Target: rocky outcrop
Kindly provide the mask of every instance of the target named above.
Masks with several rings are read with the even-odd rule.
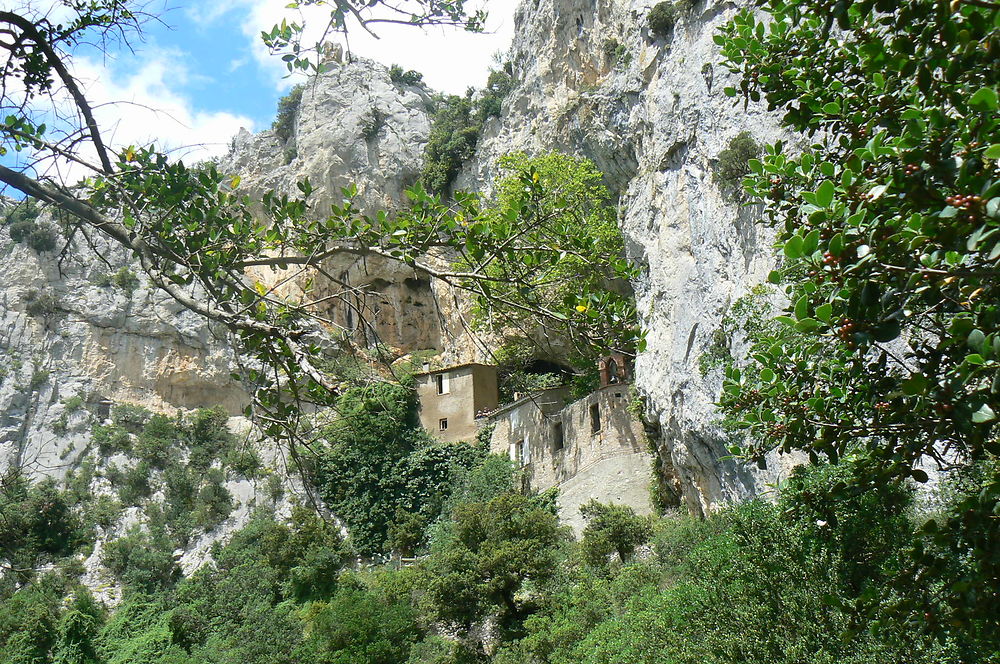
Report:
[[[511,150],[560,150],[589,157],[605,174],[609,186],[619,194],[620,215],[629,257],[643,267],[643,276],[634,286],[648,344],[636,363],[636,383],[661,431],[660,452],[679,475],[688,507],[700,513],[726,502],[756,494],[784,473],[788,459],[769,459],[768,470],[746,468],[725,459],[728,436],[721,430],[714,404],[722,379],[718,371],[702,377],[697,364],[730,304],[765,278],[774,261],[770,234],[755,223],[761,211],[728,200],[711,178],[718,156],[733,137],[746,129],[761,144],[789,138],[778,128],[777,117],[754,104],[744,107],[723,94],[723,87],[734,84],[731,75],[719,66],[720,54],[712,39],[718,27],[737,11],[737,3],[713,0],[679,1],[678,19],[668,36],[651,35],[646,21],[652,2],[603,0],[582,4],[568,0],[531,0],[518,8],[516,37],[509,55],[517,86],[505,102],[502,117],[488,126],[476,157],[459,180],[465,186],[491,182],[497,157]]]

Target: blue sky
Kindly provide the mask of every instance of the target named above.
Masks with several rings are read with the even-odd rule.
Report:
[[[146,8],[161,18],[146,24],[143,40],[132,44],[133,52],[121,49],[109,55],[83,52],[75,59],[76,73],[88,83],[88,94],[94,102],[119,102],[99,109],[99,122],[113,127],[115,145],[154,141],[169,147],[201,145],[189,153],[190,158],[220,153],[241,126],[257,131],[269,126],[274,116],[277,99],[298,79],[286,79],[283,63],[266,53],[258,34],[284,17],[297,18],[284,0],[154,0]],[[461,94],[469,85],[483,86],[495,53],[505,51],[510,41],[515,0],[489,0],[488,34],[471,34],[453,29],[422,30],[403,26],[382,26],[378,42],[357,30],[351,36],[352,51],[360,55],[423,72],[428,85],[439,90]],[[313,7],[304,18],[307,26],[317,27],[328,11]]]

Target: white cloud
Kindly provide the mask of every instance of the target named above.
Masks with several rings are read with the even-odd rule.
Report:
[[[227,112],[199,110],[194,101],[179,92],[180,87],[192,78],[182,62],[182,54],[175,51],[162,50],[137,67],[126,70],[120,63],[117,67],[89,58],[76,58],[72,64],[72,70],[92,108],[103,139],[110,149],[117,151],[130,145],[141,146],[155,143],[158,149],[191,163],[223,155],[228,148],[230,140],[242,127],[253,130],[253,121],[248,117]],[[90,174],[84,166],[64,160],[43,162],[48,173],[67,183],[75,182]],[[55,111],[60,117],[69,118],[76,115],[67,95],[63,94]],[[96,153],[89,144],[81,144],[77,155],[92,164],[97,162]],[[56,133],[67,130],[66,122],[51,119],[51,112],[48,121]]]
[[[409,26],[382,24],[374,26],[380,38],[373,38],[358,26],[349,34],[352,53],[379,61],[386,65],[395,64],[422,72],[427,84],[437,90],[453,93],[461,93],[470,86],[480,87],[484,84],[494,53],[508,49],[513,33],[513,16],[518,0],[490,0],[488,4],[489,16],[485,34],[473,34],[454,28],[436,28],[423,30]],[[197,3],[188,9],[189,14],[203,25],[236,19],[248,41],[247,48],[252,57],[269,74],[277,89],[286,89],[293,82],[285,78],[287,70],[279,58],[268,53],[259,36],[283,19],[306,25],[304,44],[314,44],[319,38],[329,18],[329,7],[308,6],[299,11],[287,9],[283,0],[234,0],[227,4],[214,1]]]
[[[132,72],[122,75],[93,60],[81,59],[74,62],[74,73],[83,83],[88,97],[94,105],[96,118],[110,144],[117,147],[155,143],[163,149],[181,152],[191,161],[220,155],[227,149],[229,140],[242,127],[253,129],[251,118],[227,112],[209,112],[197,109],[194,101],[179,93],[177,89],[191,78],[181,61],[180,54],[162,51]]]

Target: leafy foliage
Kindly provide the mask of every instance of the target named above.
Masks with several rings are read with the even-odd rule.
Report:
[[[399,385],[375,384],[348,390],[337,403],[338,420],[323,432],[326,446],[320,457],[315,479],[325,503],[346,525],[350,533],[350,542],[358,553],[369,556],[386,551],[391,533],[393,544],[412,550],[423,541],[423,528],[438,517],[462,468],[470,467],[481,454],[465,443],[437,444],[420,428],[416,413],[417,401],[413,390]],[[415,523],[404,526],[404,521],[415,519]]]
[[[610,554],[617,554],[619,562],[626,563],[630,561],[637,547],[648,542],[653,533],[649,520],[638,516],[631,508],[626,506],[602,504],[593,499],[579,508],[587,524],[583,532],[581,547],[585,561],[597,567],[606,567]]]
[[[726,149],[719,153],[718,160],[713,173],[713,178],[717,185],[728,195],[738,197],[741,192],[741,184],[743,179],[749,172],[749,160],[760,156],[760,147],[749,131],[742,131],[731,139]]]
[[[423,75],[419,72],[412,70],[406,70],[405,72],[401,66],[394,64],[389,69],[390,80],[395,84],[402,86],[418,86],[422,84],[423,80]]]
[[[571,362],[583,367],[592,366],[594,357],[614,348],[633,353],[641,343],[629,281],[636,269],[624,258],[623,240],[616,222],[616,213],[599,172],[591,162],[556,153],[531,158],[517,152],[500,159],[502,174],[496,182],[496,203],[487,214],[482,232],[497,236],[517,234],[533,251],[522,251],[520,262],[491,262],[485,269],[492,279],[488,289],[480,289],[475,316],[480,325],[493,320],[508,334],[501,352],[513,356],[551,356],[557,352],[546,345],[545,338],[556,338],[572,347]],[[549,313],[536,329],[522,322],[525,307]],[[466,248],[473,259],[483,252],[475,244]],[[520,216],[515,224],[514,211]]]
[[[470,96],[462,97],[452,95],[441,99],[438,103],[424,155],[424,164],[420,178],[421,185],[429,191],[436,193],[446,193],[460,169],[462,164],[473,155],[482,125],[477,120],[475,110]]]
[[[303,84],[297,84],[285,95],[278,100],[277,114],[271,128],[282,143],[287,143],[293,134],[295,123],[300,106],[304,89]]]
[[[486,86],[477,97],[471,89],[464,97],[452,95],[438,99],[430,134],[424,154],[424,164],[419,181],[430,192],[441,194],[449,193],[452,182],[459,172],[463,163],[473,156],[484,123],[491,117],[500,117],[503,101],[514,87],[513,77],[505,70],[490,71]]]
[[[851,480],[828,487],[834,495],[881,488],[905,478],[928,480],[919,462],[928,457],[946,464],[990,462],[1000,453],[996,425],[1000,404],[997,260],[1000,256],[1000,184],[997,167],[1000,139],[997,66],[999,10],[992,3],[868,0],[831,4],[815,0],[767,2],[768,20],[744,10],[716,36],[730,69],[742,76],[738,87],[726,91],[783,110],[787,128],[824,138],[794,157],[780,143],[768,146],[762,159],[749,161],[752,173],[744,182],[749,195],[765,203],[766,222],[776,228],[785,264],[771,275],[772,283],[782,284],[790,306],[778,329],[759,340],[746,367],[729,369],[721,403],[734,424],[750,433],[751,444],[742,454],[752,458],[771,448],[805,450],[814,459],[845,460],[857,471]],[[1000,597],[998,557],[979,544],[997,536],[995,513],[1000,503],[1000,476],[993,475],[959,515],[928,526],[927,540],[916,546],[916,558],[900,579],[917,577],[941,590],[936,599],[901,604],[921,629],[942,633],[997,629],[991,608]],[[974,563],[975,575],[958,580],[940,564],[939,547]]]
[[[648,16],[648,24],[650,31],[654,36],[662,38],[670,35],[678,16],[678,10],[676,4],[671,0],[663,0],[652,7]]]

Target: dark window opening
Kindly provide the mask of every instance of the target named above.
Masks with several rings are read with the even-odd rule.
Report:
[[[553,451],[558,451],[564,449],[564,436],[563,425],[561,422],[557,422],[552,425],[553,443]]]
[[[595,403],[591,405],[589,409],[590,417],[591,433],[596,433],[600,431],[601,427],[600,405]]]
[[[441,395],[448,393],[448,384],[447,375],[444,373],[440,373],[435,376],[437,394]]]
[[[448,428],[448,422],[447,418],[441,418],[439,421],[439,430],[442,431],[446,431]]]
[[[608,384],[618,384],[621,380],[618,364],[613,358],[608,360],[607,367]]]

